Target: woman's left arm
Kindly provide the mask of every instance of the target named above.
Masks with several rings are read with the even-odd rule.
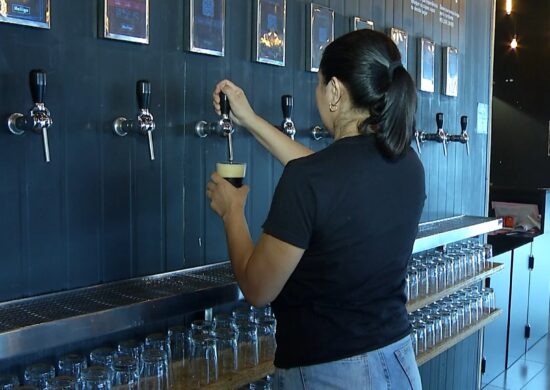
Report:
[[[300,260],[305,250],[287,243],[267,234],[263,233],[255,247],[252,241],[244,213],[244,207],[248,190],[247,185],[237,189],[215,172],[207,188],[207,195],[211,200],[211,207],[222,218],[225,228],[229,255],[236,279],[247,301],[253,305],[259,307],[271,302],[277,297]]]

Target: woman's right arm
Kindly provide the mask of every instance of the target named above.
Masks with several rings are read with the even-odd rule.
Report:
[[[276,158],[285,166],[291,160],[309,155],[313,153],[313,151],[301,144],[291,139],[285,134],[256,114],[251,107],[242,89],[237,86],[228,80],[223,80],[216,85],[213,94],[213,102],[215,110],[218,114],[221,114],[219,93],[222,92],[227,95],[230,103],[231,109],[230,115],[233,122],[248,129],[257,140],[261,144]]]

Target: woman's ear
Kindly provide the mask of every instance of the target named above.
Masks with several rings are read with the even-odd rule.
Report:
[[[336,77],[332,77],[329,83],[330,88],[329,90],[330,94],[330,98],[329,101],[334,105],[338,105],[342,97],[344,87],[340,80],[339,81]]]

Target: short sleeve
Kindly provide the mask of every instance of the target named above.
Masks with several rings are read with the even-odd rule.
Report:
[[[303,249],[308,249],[313,230],[316,204],[315,199],[314,192],[305,172],[303,165],[295,163],[297,161],[290,161],[286,166],[276,188],[273,198],[268,216],[263,226],[264,233],[268,234],[282,241]]]

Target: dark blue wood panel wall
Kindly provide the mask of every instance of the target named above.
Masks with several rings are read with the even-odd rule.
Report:
[[[216,119],[211,107],[211,90],[217,81],[227,76],[244,87],[256,111],[275,124],[281,123],[280,95],[294,94],[297,140],[317,150],[326,146],[328,141],[313,142],[309,137],[309,127],[321,123],[313,100],[318,75],[305,71],[306,0],[287,0],[287,65],[283,68],[251,62],[252,0],[227,0],[226,57],[220,58],[185,52],[183,36],[185,0],[151,1],[151,44],[140,45],[97,38],[98,1],[52,0],[52,30],[0,24],[0,117],[30,109],[31,101],[27,82],[29,69],[42,68],[49,72],[46,102],[55,122],[50,132],[51,164],[44,163],[41,139],[36,133],[17,137],[8,133],[6,126],[0,129],[0,301],[226,260],[225,239],[221,223],[209,208],[203,191],[216,161],[225,157],[225,141],[215,137],[200,139],[193,134],[195,121]],[[421,35],[436,41],[436,94],[419,93],[417,124],[422,131],[435,132],[435,113],[444,112],[447,132],[459,133],[459,116],[470,116],[471,156],[462,145],[449,145],[449,156],[443,157],[441,144],[424,144],[421,158],[426,170],[428,192],[424,215],[484,214],[488,135],[475,133],[477,103],[489,103],[491,44],[490,40],[493,0],[441,0],[441,4],[461,14],[454,28],[444,27],[437,18],[412,12],[409,0],[317,0],[336,11],[335,36],[348,32],[351,15],[372,19],[377,30],[386,31],[391,27],[404,28],[409,34],[409,72],[416,74],[416,41]],[[271,196],[282,169],[249,135],[239,128],[235,137],[236,158],[249,162],[248,182],[252,188],[246,210],[253,236],[257,238],[269,206]],[[120,138],[112,134],[111,121],[118,116],[135,116],[135,81],[146,78],[152,82],[152,111],[158,127],[154,134],[157,160],[149,161],[146,137],[134,135]],[[455,375],[443,382],[440,373],[477,349],[477,338],[471,338],[460,347],[427,364],[422,370],[425,388],[444,388],[468,379],[467,388],[475,380],[474,375]],[[441,96],[442,45],[458,46],[460,53],[459,98]]]

